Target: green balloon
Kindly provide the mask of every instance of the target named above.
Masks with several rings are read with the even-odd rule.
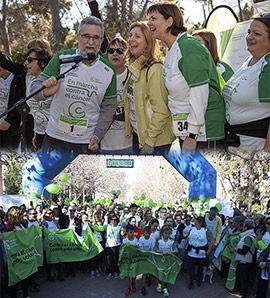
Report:
[[[168,202],[167,207],[172,208],[172,203],[170,202]]]
[[[134,196],[134,200],[137,201],[139,200],[139,197],[138,196]]]
[[[184,202],[180,205],[184,208],[182,209],[187,209],[187,204],[188,203]]]
[[[55,184],[50,184],[46,186],[45,189],[50,193],[55,194],[59,192],[60,190],[59,186]]]
[[[64,203],[66,205],[70,206],[70,203],[71,199],[67,198],[65,198]]]
[[[142,200],[145,200],[146,199],[146,195],[144,194],[142,194],[141,197]]]
[[[218,203],[214,206],[217,207],[219,213],[222,209],[222,204],[220,203]]]
[[[60,176],[60,181],[64,183],[66,183],[69,179],[69,177],[67,173],[62,173]]]
[[[118,196],[122,193],[120,192],[122,191],[118,190],[117,191]]]
[[[159,207],[157,208],[160,208],[164,206],[164,202],[160,200],[161,201],[159,201],[157,206]]]
[[[100,204],[103,205],[105,204],[105,198],[101,198],[100,200]]]
[[[116,192],[115,190],[112,190],[112,191],[113,196]]]
[[[126,203],[125,205],[125,202],[122,202],[122,206],[125,207]]]

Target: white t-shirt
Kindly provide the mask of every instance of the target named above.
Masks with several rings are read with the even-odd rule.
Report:
[[[153,233],[151,233],[150,238],[154,239],[156,241],[160,236],[160,232],[161,231],[157,230]]]
[[[223,94],[226,105],[226,120],[232,125],[242,124],[266,118],[270,116],[270,102],[259,102],[259,78],[263,68],[267,63],[264,56],[255,64],[249,67],[250,58],[246,60],[242,66],[229,80],[224,87]],[[238,149],[261,150],[265,143],[265,139],[243,135],[239,135],[240,139],[241,145]]]
[[[28,219],[27,223],[28,222],[27,228],[31,228],[29,227],[33,226],[39,227],[39,225],[38,221],[29,221]]]
[[[201,247],[207,245],[208,241],[205,228],[202,228],[199,230],[195,227],[191,229],[189,236],[189,244],[195,247]],[[205,258],[206,256],[206,251],[204,250],[199,250],[199,253],[197,254],[195,249],[193,248],[188,252],[188,256],[196,258]]]
[[[207,227],[211,230],[212,234],[214,230],[215,218],[211,221],[209,219],[207,215]]]
[[[7,111],[8,107],[8,102],[9,98],[10,90],[11,83],[14,77],[14,76],[11,72],[10,75],[9,74],[8,78],[4,79],[0,77],[0,114],[1,114]]]
[[[46,221],[48,228],[46,229],[53,230],[57,230],[58,228],[55,223],[54,220],[50,221],[46,220]]]
[[[170,239],[169,238],[166,242],[162,239],[164,238],[162,236],[161,238],[156,240],[156,242],[155,246],[156,246],[158,250],[169,250],[171,253],[174,249],[173,247],[175,244],[174,240]]]
[[[101,150],[115,150],[124,149],[128,148],[132,146],[132,139],[130,136],[129,138],[125,137],[125,121],[121,121],[115,120],[112,124],[108,131],[106,133],[101,141],[101,145],[100,146]],[[124,102],[123,98],[124,84],[123,84],[127,77],[127,69],[125,69],[125,71],[117,76],[117,106],[116,115],[119,115],[124,114]]]
[[[65,78],[61,80],[60,86],[51,104],[51,109],[49,122],[47,126],[46,132],[49,136],[66,142],[82,144],[88,144],[90,140],[93,136],[99,119],[101,106],[104,99],[109,100],[114,98],[114,94],[108,94],[109,87],[113,79],[114,73],[113,69],[111,68],[98,58],[95,62],[88,66],[81,62],[79,67],[68,73]],[[62,73],[69,69],[73,63],[60,64],[60,73]],[[67,57],[69,55],[64,55],[60,54],[59,58]]]
[[[37,101],[33,98],[29,99],[26,104],[30,107],[30,114],[32,114],[34,121],[34,132],[39,134],[44,135],[49,120],[50,114],[50,106],[53,99],[53,97],[50,97],[46,99],[41,101]],[[31,76],[33,81],[36,77]]]
[[[141,249],[149,251],[153,251],[155,243],[155,239],[150,237],[147,241],[144,236],[141,236],[139,240],[139,246]]]
[[[135,236],[134,239],[132,241],[127,238],[129,237],[126,237],[125,239],[124,237],[123,244],[128,243],[135,245],[136,245],[140,244],[138,242],[138,240]]]

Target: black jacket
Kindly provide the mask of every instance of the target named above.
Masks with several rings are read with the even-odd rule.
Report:
[[[60,229],[67,229],[69,226],[69,216],[62,213],[62,206],[58,205],[59,223]],[[79,218],[75,217],[74,219],[75,227],[75,231],[77,234],[81,236],[82,229],[81,220]]]

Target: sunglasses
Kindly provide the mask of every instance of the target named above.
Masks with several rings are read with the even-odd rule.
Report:
[[[48,215],[52,214],[52,212],[47,212]]]
[[[26,61],[29,63],[32,63],[34,59],[35,60],[40,60],[38,58],[30,57],[26,57],[25,60]]]
[[[32,213],[29,215],[37,215],[37,213]]]
[[[117,221],[117,219],[111,219],[111,221]]]
[[[122,48],[116,48],[118,49],[112,48],[110,48],[107,50],[108,54],[113,54],[115,51],[116,53],[121,55],[122,53],[123,55],[125,50]]]
[[[75,210],[69,210],[69,212],[75,212]]]

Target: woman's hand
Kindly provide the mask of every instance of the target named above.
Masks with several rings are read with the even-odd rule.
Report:
[[[182,147],[182,152],[194,152],[196,149],[197,141],[194,139],[187,136],[184,141]]]
[[[145,155],[152,154],[154,150],[154,147],[150,146],[149,145],[145,143],[140,152],[140,155]]]

